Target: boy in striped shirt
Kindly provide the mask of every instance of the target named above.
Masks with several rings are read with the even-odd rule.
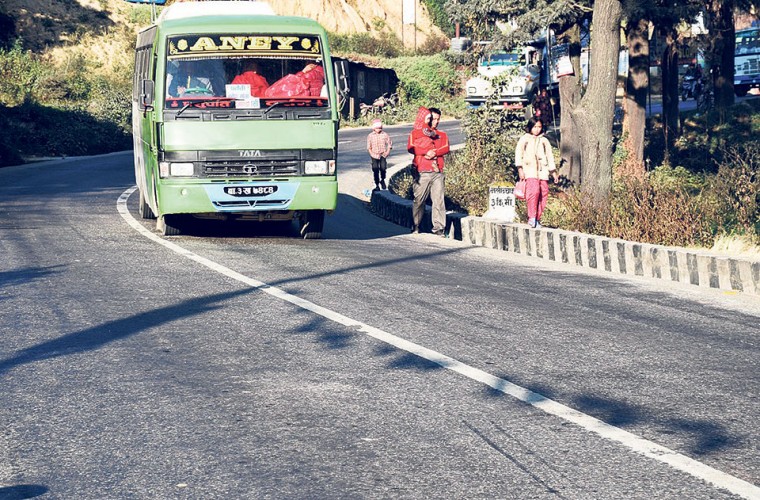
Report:
[[[367,149],[371,159],[371,164],[375,185],[375,189],[387,189],[385,181],[387,164],[387,158],[392,148],[392,141],[389,135],[383,131],[383,126],[381,121],[379,119],[372,121],[372,127],[373,131],[367,136]]]

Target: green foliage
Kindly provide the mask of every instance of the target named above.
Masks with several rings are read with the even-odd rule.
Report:
[[[441,53],[433,56],[401,57],[387,60],[388,67],[394,69],[400,81],[400,88],[403,100],[407,102],[418,102],[432,106],[458,94],[461,90],[461,81],[455,69]]]
[[[681,166],[694,173],[705,172],[715,172],[718,166],[723,160],[723,153],[728,145],[736,145],[756,142],[760,129],[760,102],[755,99],[745,101],[729,109],[721,122],[717,120],[715,114],[700,115],[695,112],[682,113],[682,132],[669,153],[668,164],[675,166]],[[666,162],[661,122],[656,118],[646,140],[645,155],[654,166]],[[713,161],[704,161],[708,157]]]
[[[89,108],[93,116],[99,120],[106,122],[111,122],[121,130],[124,134],[131,134],[131,91],[130,82],[126,81],[113,81],[102,77],[98,77],[93,80],[89,103]]]
[[[464,114],[465,104],[459,93],[461,89],[461,81],[459,72],[442,53],[432,56],[403,57],[377,60],[372,63],[377,66],[394,69],[399,80],[397,91],[400,98],[399,105],[378,115],[371,114],[351,120],[344,121],[342,126],[367,126],[375,117],[380,117],[388,124],[408,122],[414,121],[419,106],[434,106],[441,109],[445,117],[451,116],[458,117]]]
[[[40,92],[41,84],[49,73],[49,71],[40,58],[29,51],[22,50],[21,43],[18,39],[9,50],[0,48],[0,104],[11,106],[18,105],[26,101],[36,99]]]
[[[129,12],[129,23],[135,26],[147,26],[151,24],[151,7],[146,4],[137,4],[133,5]],[[160,14],[160,8],[159,11]]]
[[[400,40],[394,33],[382,32],[376,38],[368,33],[357,33],[345,35],[334,33],[328,33],[328,39],[332,53],[352,54],[351,53],[365,54],[376,57],[392,58],[397,57],[403,53],[403,47]]]
[[[462,22],[463,32],[477,40],[495,40],[498,46],[511,46],[515,43],[532,39],[542,30],[552,25],[559,31],[563,31],[571,24],[579,22],[590,15],[590,7],[593,2],[588,1],[542,0],[535,2],[526,2],[522,0],[447,0],[445,7],[450,20]],[[497,22],[506,25],[513,23],[521,27],[505,35],[497,25]]]
[[[658,187],[666,190],[683,189],[690,194],[697,194],[706,187],[706,181],[704,175],[695,173],[683,167],[657,166],[649,175],[650,182]]]
[[[0,166],[18,163],[19,156],[91,155],[129,149],[132,143],[131,134],[108,120],[95,118],[92,114],[76,107],[58,108],[28,102],[16,107],[8,107],[0,106],[0,121],[6,133],[1,137],[12,137],[12,144],[5,143],[5,147],[13,149],[5,155],[2,141],[0,143]]]
[[[92,82],[89,77],[93,63],[88,61],[84,55],[77,54],[69,57],[56,74],[54,79],[50,81],[48,86],[49,90],[48,95],[51,96],[56,95],[56,88],[61,94],[57,98],[69,101],[88,101],[92,87]]]
[[[12,133],[14,125],[16,125],[9,115],[8,109],[4,105],[0,104],[0,128],[6,133],[0,134],[0,167],[11,165],[17,165],[24,162],[17,148],[14,144],[18,138]]]
[[[452,52],[448,51],[443,54],[449,63],[455,67],[464,69],[465,68],[473,68],[477,66],[480,52],[473,50],[469,50],[462,52]]]
[[[454,28],[445,9],[446,0],[423,0],[423,1],[429,12],[434,25],[440,28],[444,33],[450,37],[454,35]]]
[[[613,172],[618,171],[621,166],[625,164],[626,160],[628,159],[629,153],[625,146],[628,135],[626,132],[617,137],[613,149],[613,154],[612,158]]]
[[[0,49],[0,123],[6,133],[0,139],[0,166],[23,163],[23,156],[76,155],[88,155],[127,149],[131,146],[131,68],[115,67],[112,75],[94,71],[102,63],[82,55],[71,55],[58,65],[31,52],[22,50],[18,40],[9,50]],[[131,44],[125,50],[131,50]]]

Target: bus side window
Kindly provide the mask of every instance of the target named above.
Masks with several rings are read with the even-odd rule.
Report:
[[[152,46],[147,46],[141,48],[136,51],[135,64],[136,66],[134,75],[133,90],[133,100],[137,101],[142,109],[143,105],[142,98],[142,82],[146,79],[150,78],[150,58],[152,51]]]

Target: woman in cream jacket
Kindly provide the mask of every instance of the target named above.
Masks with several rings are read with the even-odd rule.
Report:
[[[527,121],[526,132],[518,141],[515,153],[515,164],[518,168],[518,175],[521,180],[526,180],[526,200],[528,216],[528,224],[532,227],[541,227],[540,219],[546,205],[549,191],[548,186],[549,175],[551,174],[555,183],[559,181],[550,142],[543,134],[542,122],[534,116]]]

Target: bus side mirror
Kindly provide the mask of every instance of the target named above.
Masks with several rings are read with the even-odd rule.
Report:
[[[139,101],[140,105],[140,109],[145,112],[150,111],[154,109],[152,104],[154,99],[155,89],[155,83],[151,80],[143,80],[141,81]]]

